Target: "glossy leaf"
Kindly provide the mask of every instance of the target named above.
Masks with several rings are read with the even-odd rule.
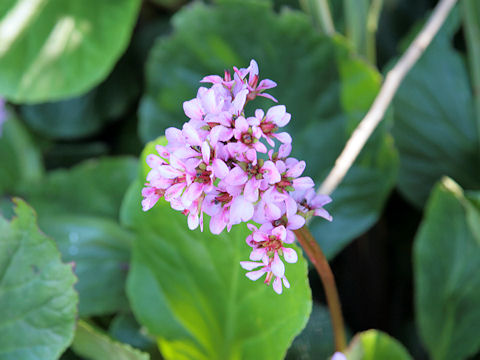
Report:
[[[81,317],[113,313],[121,309],[128,309],[128,304],[125,294],[125,282],[129,265],[131,245],[133,238],[132,234],[121,228],[116,221],[98,217],[77,215],[41,214],[39,218],[39,224],[46,234],[52,237],[56,242],[64,260],[75,263],[75,273],[79,279],[75,287],[79,293],[79,313]]]
[[[106,81],[86,94],[56,102],[50,102],[33,105],[24,105],[20,107],[21,116],[33,130],[47,138],[54,139],[77,139],[97,133],[100,129],[123,114],[139,94],[139,75],[135,71],[136,66],[127,55],[126,57],[122,58]]]
[[[75,272],[79,280],[76,287],[80,295],[79,311],[81,316],[108,314],[128,307],[124,289],[132,239],[132,234],[119,226],[117,219],[121,201],[130,182],[137,176],[136,161],[130,158],[106,158],[99,160],[85,162],[69,170],[58,170],[50,173],[44,180],[29,187],[25,194],[38,211],[40,224],[43,230],[55,240],[64,259],[75,262]]]
[[[39,213],[53,213],[64,214],[66,210],[70,214],[87,214],[117,219],[123,196],[130,183],[137,177],[136,161],[129,157],[119,157],[117,158],[103,158],[86,161],[68,170],[56,170],[52,172],[40,183],[33,183],[26,187],[23,192],[34,206],[39,209]]]
[[[29,1],[5,0],[0,5],[0,94],[15,102],[32,103],[63,99],[84,93],[105,78],[127,46],[137,16],[140,0],[122,0],[111,2],[86,1],[76,2],[56,0],[35,0]]]
[[[480,322],[480,271],[480,244],[478,240],[480,233],[478,224],[471,224],[469,213],[473,212],[477,220],[480,218],[480,209],[478,202],[472,201],[463,192],[459,185],[445,177],[434,189],[426,207],[426,213],[415,241],[414,254],[415,286],[417,321],[422,339],[434,360],[455,359],[465,359],[480,349],[480,340],[477,329]],[[474,195],[478,201],[479,194],[477,191]]]
[[[475,118],[471,87],[468,73],[461,55],[453,47],[451,41],[452,29],[446,28],[438,34],[406,77],[399,89],[394,100],[394,121],[393,134],[400,154],[399,187],[405,197],[418,206],[423,206],[434,183],[445,175],[451,177],[465,188],[480,189],[480,167],[473,164],[480,164],[479,139]]]
[[[45,236],[37,227],[34,211],[23,201],[16,200],[16,217],[10,223],[0,216],[0,294],[0,359],[5,360],[35,360],[39,359],[56,360],[73,339],[78,298],[73,288],[75,280],[71,265],[63,264],[53,241]]]
[[[35,146],[29,134],[23,125],[15,117],[9,117],[3,125],[3,130],[0,139],[0,195],[5,192],[12,194],[22,183],[30,181],[35,182],[40,179],[44,172],[41,156],[38,150]]]
[[[347,358],[349,360],[413,360],[405,348],[397,340],[382,332],[377,330],[369,330],[364,332],[360,333],[355,336],[346,352]]]
[[[247,66],[252,57],[259,63],[261,77],[273,79],[279,86],[270,92],[293,114],[288,130],[293,134],[293,156],[307,160],[307,173],[320,183],[334,163],[350,133],[366,111],[377,93],[381,80],[379,74],[353,55],[341,37],[329,38],[316,34],[307,16],[297,11],[287,11],[277,14],[272,11],[267,2],[255,1],[240,2],[231,0],[212,7],[198,3],[179,11],[173,18],[174,30],[173,35],[156,43],[151,53],[147,68],[147,92],[142,101],[140,111],[140,134],[146,142],[162,134],[167,126],[180,126],[186,120],[181,103],[194,97],[203,77],[209,74],[217,74],[234,66]],[[323,220],[313,225],[317,238],[331,257],[356,236],[368,229],[375,222],[394,181],[397,161],[391,140],[384,136],[386,130],[380,127],[337,193],[333,194],[334,202],[331,207],[335,221],[329,225]],[[260,100],[255,104],[261,107],[272,106],[273,102]]]
[[[311,296],[308,284],[306,261],[301,255],[297,264],[288,264],[285,273],[292,286],[279,295],[261,281],[253,282],[247,278],[238,262],[248,259],[250,251],[245,241],[248,231],[245,224],[236,226],[230,232],[215,236],[210,233],[206,223],[204,232],[189,230],[185,216],[174,210],[163,200],[146,213],[141,210],[141,185],[144,181],[137,180],[130,188],[123,203],[121,217],[123,224],[136,230],[138,240],[134,242],[132,263],[127,282],[127,292],[136,318],[148,329],[149,333],[157,337],[162,354],[167,359],[219,359],[244,358],[281,359],[293,339],[305,325],[311,309]],[[142,156],[143,162],[153,144],[149,144]],[[144,179],[143,169],[139,168],[139,179]]]
[[[150,358],[147,354],[131,347],[130,345],[121,343],[113,340],[108,335],[104,334],[98,329],[84,321],[79,321],[72,346],[73,350],[78,354],[91,360],[149,360]]]

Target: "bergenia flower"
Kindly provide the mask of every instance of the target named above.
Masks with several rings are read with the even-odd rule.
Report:
[[[245,104],[259,96],[277,101],[264,91],[275,87],[276,83],[268,79],[259,81],[258,65],[253,59],[247,68],[234,68],[234,74],[225,71],[224,77],[213,75],[204,77],[201,82],[212,84],[210,88],[201,87],[194,99],[184,102],[183,108],[188,120],[181,129],[171,127],[166,130],[167,146],[156,146],[157,154],[150,154],[146,161],[151,169],[142,192],[144,212],[153,207],[160,198],[164,198],[173,208],[186,216],[190,230],[199,227],[203,231],[203,214],[210,215],[210,231],[215,234],[230,230],[232,226],[244,222],[257,222],[260,226],[248,224],[251,233],[245,241],[252,248],[249,261],[243,261],[239,264],[247,271],[246,276],[253,281],[264,277],[265,284],[271,284],[275,292],[281,294],[284,288],[290,288],[284,262],[292,264],[298,261],[297,251],[288,246],[295,241],[294,231],[302,228],[310,216],[319,216],[331,220],[330,214],[322,207],[332,199],[315,193],[313,179],[302,175],[306,167],[306,162],[290,157],[292,137],[280,129],[290,123],[291,117],[284,105],[275,105],[265,112],[260,109],[254,110],[254,116],[245,114]],[[274,149],[276,140],[279,144],[278,151]]]

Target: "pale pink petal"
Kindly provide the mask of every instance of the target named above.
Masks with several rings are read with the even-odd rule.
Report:
[[[254,212],[254,208],[252,204],[244,199],[243,196],[237,196],[232,202],[230,210],[230,222],[233,224],[237,224],[243,221],[246,222],[252,218]]]
[[[282,278],[283,284],[285,287],[286,288],[290,288],[290,284],[286,278],[287,277],[284,277]]]
[[[278,294],[282,294],[283,289],[282,286],[282,282],[280,277],[276,277],[273,282],[273,287],[274,291]]]
[[[283,246],[282,250],[284,255],[285,262],[286,261],[289,263],[296,263],[298,259],[297,253],[296,253],[294,249],[290,248],[284,248]]]
[[[278,139],[281,143],[286,144],[290,144],[292,143],[292,139],[289,133],[285,132],[280,132],[282,133],[276,133],[272,135],[274,138]]]
[[[263,165],[261,170],[264,174],[264,178],[267,180],[269,184],[274,184],[280,181],[281,180],[281,176],[277,167],[272,161],[265,161],[264,165]]]
[[[211,151],[210,147],[206,141],[204,142],[203,142],[201,147],[202,153],[202,158],[204,162],[204,163],[208,165],[210,161],[210,155]]]
[[[276,236],[279,239],[283,241],[286,237],[286,230],[284,226],[283,225],[279,225],[281,226],[275,227],[272,231],[272,235]]]
[[[246,120],[243,116],[239,117],[235,120],[235,131],[240,135],[248,131],[249,126],[247,121]]]
[[[148,156],[147,154],[146,161],[147,165],[151,168],[157,167],[165,164],[165,162],[162,158],[158,156],[153,154],[149,154]]]
[[[269,79],[263,79],[259,84],[257,88],[257,90],[265,90],[276,87],[277,86],[276,82],[273,81]]]
[[[191,212],[188,216],[188,226],[190,230],[193,230],[197,228],[199,224],[199,219],[197,214],[192,214]]]
[[[287,235],[285,241],[284,239],[284,243],[289,244],[293,243],[295,240],[295,236],[293,232],[294,231],[292,231],[288,229],[287,230]]]
[[[267,112],[266,117],[266,121],[275,123],[278,126],[284,126],[278,124],[277,121],[281,121],[281,120],[284,116],[286,113],[286,107],[283,105],[278,105],[271,107]]]
[[[319,216],[324,218],[329,221],[332,221],[332,217],[325,209],[321,208],[317,209],[315,209],[314,214],[315,216]]]
[[[183,104],[183,108],[186,115],[188,117],[192,119],[202,119],[203,115],[204,115],[200,102],[197,98],[184,102]]]
[[[315,196],[314,197],[311,202],[309,202],[312,206],[313,207],[321,207],[331,202],[333,200],[327,195],[319,194]]]
[[[249,90],[245,89],[237,93],[232,103],[232,110],[231,108],[232,113],[239,115],[242,111],[245,105],[247,94],[248,96],[248,91]]]
[[[186,189],[182,196],[182,202],[185,207],[189,207],[201,194],[203,190],[203,184],[196,182],[194,182]]]
[[[198,146],[202,146],[202,142],[198,133],[188,122],[183,125],[183,129],[182,133],[190,145]]]
[[[217,215],[213,216],[210,220],[210,225],[209,223],[210,230],[212,233],[217,235],[221,233],[224,229],[227,224],[224,217],[223,213],[218,213]]]
[[[170,186],[165,192],[165,198],[168,202],[169,201],[173,198],[176,198],[180,196],[182,192],[186,185],[185,183],[177,183],[177,184]]]
[[[216,158],[212,162],[213,172],[216,178],[222,179],[226,177],[228,175],[229,171],[228,167],[225,163],[225,162],[220,159]]]
[[[179,129],[174,127],[170,127],[165,130],[165,135],[168,142],[169,146],[176,146],[184,144],[184,139],[182,133],[183,132]]]
[[[257,201],[258,199],[259,193],[258,180],[256,180],[254,176],[251,179],[246,182],[244,189],[244,196],[246,200],[253,203]]]
[[[314,187],[314,183],[312,179],[309,177],[302,177],[293,180],[293,188],[294,186],[295,190],[299,190],[306,189]]]
[[[237,166],[229,172],[227,176],[224,179],[225,182],[230,185],[241,185],[245,184],[248,180],[248,175],[241,168]]]
[[[183,172],[176,169],[169,165],[164,165],[157,168],[158,173],[163,177],[169,179],[173,179],[183,174]]]
[[[199,82],[204,83],[214,83],[212,84],[218,83],[222,83],[223,81],[223,80],[220,76],[216,75],[210,75],[205,77]]]
[[[305,224],[305,219],[303,216],[297,215],[293,215],[288,218],[288,222],[287,227],[292,230],[296,230],[302,228]]]
[[[275,252],[274,257],[274,258],[271,265],[271,269],[274,275],[279,277],[283,277],[285,272],[285,267],[283,263],[280,259],[277,252]]]
[[[276,220],[280,218],[282,214],[281,211],[281,209],[276,205],[272,203],[266,203],[265,208],[265,213],[266,217],[270,220]]]
[[[280,158],[285,158],[289,156],[291,152],[292,148],[291,144],[289,143],[284,143],[279,147],[278,156]]]
[[[279,101],[271,95],[266,93],[261,93],[256,95],[259,96],[264,97],[270,99],[275,102],[277,103]]]
[[[300,176],[303,172],[305,169],[306,165],[305,161],[298,161],[295,165],[286,172],[287,177],[291,177],[296,178]]]
[[[259,270],[258,270],[246,273],[246,275],[250,280],[255,281],[259,279],[266,271],[267,270],[261,269]]]
[[[266,249],[264,248],[256,248],[258,249],[253,249],[251,253],[250,254],[250,260],[254,261],[258,261],[262,259],[266,253]]]
[[[249,271],[259,267],[263,265],[263,263],[248,261],[241,261],[240,264],[241,265],[243,269],[248,270],[250,270]]]

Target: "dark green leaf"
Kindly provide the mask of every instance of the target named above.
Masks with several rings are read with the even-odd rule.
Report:
[[[17,199],[16,216],[10,223],[0,217],[0,296],[0,359],[5,360],[56,360],[73,339],[78,298],[73,288],[75,280],[71,265],[63,264],[53,241],[40,232],[37,226],[34,211],[23,201]]]
[[[72,346],[73,350],[78,354],[91,360],[149,360],[150,358],[147,354],[131,347],[130,345],[117,342],[91,325],[83,321],[79,321],[77,327],[74,340]]]
[[[131,313],[119,313],[112,321],[109,328],[109,334],[115,339],[121,342],[129,344],[134,347],[150,352],[155,350],[157,346],[153,339],[146,334],[145,328],[142,329]]]
[[[480,339],[478,335],[478,325],[480,321],[480,277],[480,244],[478,240],[480,235],[478,224],[472,225],[470,220],[472,211],[478,221],[480,214],[479,204],[471,201],[465,197],[461,188],[449,178],[445,178],[435,187],[427,204],[426,213],[415,241],[414,253],[415,287],[417,319],[421,337],[434,360],[455,359],[465,359],[480,349]],[[476,198],[480,196],[477,191]]]
[[[5,192],[14,193],[19,186],[26,181],[37,182],[43,174],[43,166],[41,157],[39,152],[34,145],[30,136],[22,124],[15,117],[9,117],[3,125],[3,130],[0,139],[0,195]]]
[[[39,223],[42,229],[55,240],[64,260],[75,263],[75,273],[79,279],[75,287],[79,293],[80,300],[79,305],[79,313],[81,317],[112,313],[121,309],[127,309],[128,305],[124,288],[130,257],[130,251],[132,240],[132,235],[120,227],[116,221],[99,217],[77,215],[39,214]]]
[[[85,162],[69,170],[59,170],[52,172],[43,181],[30,185],[26,195],[39,212],[39,222],[43,231],[54,238],[58,245],[64,259],[75,262],[75,272],[79,279],[76,287],[80,295],[79,311],[81,316],[97,315],[114,312],[128,307],[124,289],[126,275],[129,263],[132,234],[120,227],[117,219],[121,201],[130,182],[137,177],[136,161],[130,158],[105,158],[100,160]]]
[[[32,103],[63,99],[84,93],[106,77],[127,45],[135,22],[140,3],[140,0],[121,0],[113,2],[95,1],[90,0],[78,2],[55,0],[35,0],[29,1],[7,0],[0,3],[0,94],[15,102]]]
[[[334,341],[331,324],[329,309],[324,306],[314,304],[313,311],[305,328],[299,336],[295,339],[286,356],[286,360],[307,360],[328,359],[334,352]]]
[[[462,57],[454,50],[449,37],[451,30],[446,30],[439,33],[402,83],[394,100],[394,125],[393,132],[400,155],[399,188],[408,199],[418,206],[423,206],[434,183],[444,175],[451,177],[465,188],[480,189],[480,167],[474,165],[480,163],[478,128],[475,121],[473,100],[468,74]]]
[[[204,75],[223,73],[223,69],[246,66],[252,57],[259,63],[261,77],[275,80],[279,86],[270,92],[293,114],[288,128],[293,138],[293,155],[307,161],[307,173],[318,182],[324,178],[336,159],[354,127],[368,108],[377,92],[380,84],[380,75],[352,54],[342,38],[327,38],[316,34],[308,18],[300,12],[287,10],[278,15],[273,12],[267,2],[255,1],[240,2],[232,0],[215,6],[208,6],[198,3],[184,9],[173,16],[174,32],[172,36],[157,42],[151,53],[147,68],[147,92],[142,101],[140,111],[140,133],[145,141],[161,136],[167,126],[180,126],[186,120],[181,103],[194,97]],[[345,244],[366,230],[375,222],[394,181],[397,161],[391,140],[385,137],[385,127],[376,132],[342,186],[333,195],[332,213],[335,220],[331,225],[322,220],[313,225],[317,237],[329,256],[339,251]],[[259,100],[258,107],[272,106],[272,102]]]
[[[63,214],[67,211],[71,214],[92,215],[113,218],[117,218],[123,196],[130,183],[137,177],[137,167],[134,158],[124,157],[106,158],[86,161],[68,170],[58,170],[51,172],[41,183],[32,183],[23,191],[40,214],[47,213]]]

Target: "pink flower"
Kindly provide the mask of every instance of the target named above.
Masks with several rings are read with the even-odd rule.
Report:
[[[296,263],[298,258],[296,251],[284,245],[294,243],[295,237],[293,231],[302,227],[309,216],[322,216],[331,221],[330,216],[322,206],[331,201],[329,197],[316,195],[313,189],[314,183],[310,177],[302,176],[307,163],[290,157],[292,139],[288,133],[278,131],[289,123],[291,116],[283,105],[272,106],[266,113],[258,108],[253,116],[246,116],[245,104],[259,96],[276,99],[262,92],[277,85],[271,80],[259,80],[258,64],[253,59],[247,68],[234,68],[233,80],[230,72],[225,71],[224,77],[213,75],[204,77],[201,82],[212,83],[211,88],[200,87],[194,99],[184,102],[183,107],[188,120],[181,129],[170,127],[164,132],[168,142],[166,146],[156,145],[157,154],[148,155],[146,161],[150,168],[142,194],[142,207],[144,211],[151,209],[163,196],[174,210],[182,212],[187,218],[188,227],[193,230],[198,227],[203,231],[203,213],[210,216],[209,228],[212,233],[219,234],[226,228],[228,232],[233,225],[253,220],[261,225],[259,229],[253,225],[248,225],[252,233],[246,239],[251,248],[250,261],[241,262],[242,267],[250,271],[245,275],[253,281],[265,275],[265,284],[273,283],[273,290],[279,294],[290,285],[285,275],[285,263]],[[280,142],[278,152],[274,148],[276,139]],[[263,155],[268,153],[268,159]]]

